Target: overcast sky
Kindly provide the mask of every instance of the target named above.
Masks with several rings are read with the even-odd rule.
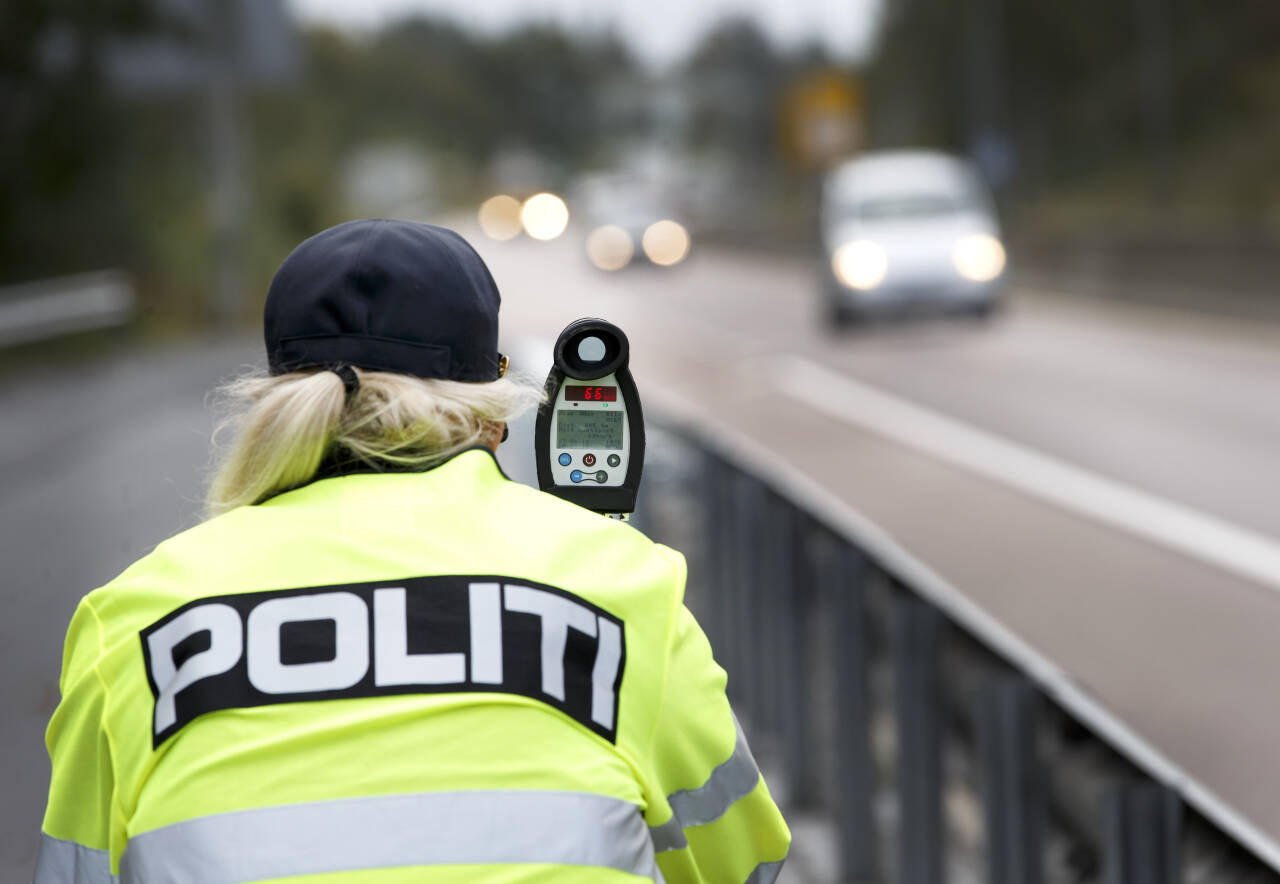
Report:
[[[868,49],[880,0],[285,0],[303,21],[320,21],[358,29],[376,28],[381,22],[415,12],[443,14],[462,23],[493,31],[530,21],[555,21],[583,31],[615,30],[653,64],[666,64],[684,54],[710,24],[727,13],[744,13],[754,17],[773,38],[785,46],[815,40],[824,43],[839,59],[860,60]]]

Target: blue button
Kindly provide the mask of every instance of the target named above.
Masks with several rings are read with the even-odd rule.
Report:
[[[578,483],[583,480],[583,473],[579,470],[573,470],[570,475],[571,482]]]
[[[565,466],[570,465],[572,458],[568,453],[563,453],[559,455],[558,460],[561,466]]]

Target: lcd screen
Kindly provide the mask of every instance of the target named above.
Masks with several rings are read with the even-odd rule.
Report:
[[[623,446],[623,426],[624,414],[620,411],[558,409],[557,414],[557,447],[563,449],[621,450]]]

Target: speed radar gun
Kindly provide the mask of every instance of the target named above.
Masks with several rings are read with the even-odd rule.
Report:
[[[618,327],[601,319],[585,318],[573,322],[562,331],[554,346],[552,367],[546,382],[546,400],[539,410],[535,430],[535,453],[540,489],[597,512],[625,520],[634,509],[643,466],[645,438],[641,404],[629,370],[629,340]]]

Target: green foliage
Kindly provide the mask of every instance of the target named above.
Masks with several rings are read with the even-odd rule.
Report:
[[[766,165],[776,160],[778,120],[776,114],[780,96],[787,83],[786,62],[773,48],[753,20],[745,18],[731,18],[714,27],[701,42],[684,68],[694,106],[691,140],[695,148],[729,150],[742,161],[756,165]]]
[[[0,5],[0,284],[105,267],[123,267],[140,282],[144,315],[162,326],[198,321],[206,315],[211,274],[210,159],[208,111],[202,89],[173,95],[123,96],[112,92],[103,74],[104,46],[119,36],[162,35],[198,45],[199,36],[151,15],[147,0],[13,0]],[[301,33],[303,62],[298,77],[278,88],[243,92],[241,106],[251,207],[246,248],[247,287],[260,296],[281,255],[305,237],[348,216],[339,191],[343,164],[354,148],[385,140],[409,142],[451,173],[451,192],[467,191],[499,150],[512,145],[560,160],[568,169],[585,161],[605,134],[596,96],[599,83],[635,73],[634,61],[616,40],[580,40],[548,27],[529,28],[497,37],[478,37],[448,23],[412,18],[363,39],[321,29]]]
[[[1077,0],[1071,3],[1027,3],[1014,0],[886,0],[885,31],[869,74],[871,133],[876,146],[931,145],[964,152],[984,128],[1005,134],[1017,164],[1007,199],[1016,206],[1032,206],[1045,198],[1079,200],[1086,190],[1099,205],[1133,200],[1148,207],[1154,225],[1178,204],[1192,214],[1252,217],[1280,203],[1280,175],[1272,159],[1280,152],[1276,110],[1280,103],[1280,6],[1272,0],[1251,0],[1226,4],[1197,0]]]
[[[0,5],[0,278],[21,279],[102,264],[108,255],[131,251],[136,246],[127,231],[113,224],[114,207],[124,196],[115,168],[124,146],[114,119],[116,109],[103,88],[96,65],[104,40],[116,35],[136,33],[153,25],[144,3],[115,0],[48,3],[37,0],[12,0]]]
[[[606,78],[635,71],[632,59],[618,43],[575,40],[555,28],[535,27],[484,40],[445,22],[413,18],[377,34],[369,43],[356,42],[328,30],[311,31],[305,36],[306,75],[296,89],[276,106],[288,113],[288,122],[264,120],[269,141],[305,126],[309,147],[337,155],[364,142],[410,139],[433,151],[464,156],[480,167],[501,147],[516,144],[574,164],[583,158],[602,135],[595,85]]]

